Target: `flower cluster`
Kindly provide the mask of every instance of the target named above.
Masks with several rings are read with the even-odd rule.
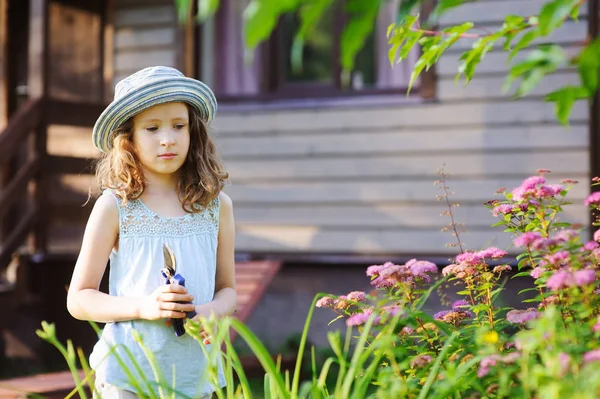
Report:
[[[434,263],[427,261],[411,259],[404,265],[398,265],[388,262],[382,265],[374,265],[367,267],[366,275],[372,278],[371,284],[378,288],[386,288],[395,287],[401,284],[411,284],[417,280],[429,283],[431,280],[430,274],[437,273],[438,269]]]
[[[567,375],[577,382],[576,373],[600,363],[600,283],[598,278],[600,259],[600,230],[593,235],[593,240],[584,239],[581,227],[561,221],[560,216],[570,186],[577,181],[565,179],[559,184],[549,184],[546,179],[547,170],[539,170],[540,175],[529,177],[513,190],[498,190],[506,199],[487,202],[492,213],[512,236],[512,250],[521,252],[514,262],[507,261],[508,251],[494,246],[480,250],[466,250],[459,244],[461,252],[441,271],[443,281],[455,283],[460,298],[443,310],[430,314],[421,309],[428,294],[427,288],[438,269],[432,262],[413,259],[401,265],[390,262],[369,266],[366,273],[378,294],[373,302],[362,292],[353,292],[342,296],[321,298],[316,306],[330,308],[346,319],[346,324],[364,333],[370,329],[365,325],[369,319],[373,321],[367,342],[375,348],[388,348],[394,359],[381,360],[385,364],[395,366],[389,378],[395,381],[380,385],[388,388],[401,384],[404,390],[396,397],[406,397],[406,393],[430,377],[431,364],[442,362],[433,382],[451,380],[453,375],[444,370],[457,370],[447,362],[469,367],[470,378],[477,378],[489,397],[500,391],[507,397],[517,397],[522,394],[519,386],[540,387],[552,380],[562,380]],[[524,302],[532,303],[517,309],[503,308],[496,303],[497,296],[502,290],[506,274],[531,280],[532,287],[522,291],[532,293],[536,296]],[[584,201],[587,206],[600,210],[600,193],[593,193]],[[457,397],[480,397],[471,386],[452,393]],[[541,397],[539,389],[533,387],[526,397]],[[401,315],[392,323],[387,322],[395,315]],[[446,295],[443,291],[442,304],[447,304]],[[522,367],[527,367],[535,372],[523,372]]]
[[[489,247],[489,248],[476,252],[472,251],[468,251],[458,255],[455,259],[455,263],[449,265],[443,268],[442,273],[445,276],[452,275],[460,279],[476,275],[481,268],[487,267],[487,260],[493,260],[500,259],[506,256],[507,252],[494,247]],[[503,271],[511,270],[509,265],[503,265],[494,269],[495,272],[500,273]]]
[[[553,197],[559,195],[563,192],[564,188],[562,185],[555,184],[551,185],[546,185],[546,179],[542,176],[533,176],[524,180],[521,185],[512,191],[512,199],[515,201],[521,201],[533,199],[541,199]]]

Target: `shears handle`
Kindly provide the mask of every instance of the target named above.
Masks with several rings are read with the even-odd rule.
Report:
[[[171,319],[171,322],[176,335],[179,337],[185,334],[184,319],[177,318],[175,319]],[[165,284],[175,284],[180,285],[185,287],[185,281],[184,277],[177,273],[172,277],[168,279],[163,272],[162,274]],[[186,317],[191,319],[196,316],[195,309],[191,311],[186,313]]]

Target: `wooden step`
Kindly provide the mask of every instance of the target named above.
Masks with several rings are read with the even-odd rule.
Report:
[[[43,374],[39,374],[31,376],[16,378],[8,380],[0,380],[0,398],[7,399],[22,399],[28,397],[27,394],[34,394],[41,395],[47,399],[64,399],[75,387],[73,376],[70,371],[59,372]],[[82,380],[85,376],[81,370],[78,376]],[[74,398],[80,396],[73,396]]]

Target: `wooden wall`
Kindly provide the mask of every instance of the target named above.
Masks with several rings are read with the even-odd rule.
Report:
[[[409,102],[399,98],[395,104],[376,99],[336,106],[329,104],[292,108],[229,107],[222,105],[214,126],[215,135],[232,178],[232,185],[226,189],[235,202],[238,252],[414,254],[454,254],[455,250],[444,245],[454,241],[449,232],[440,231],[450,220],[439,215],[447,209],[435,197],[441,193],[434,184],[437,169],[443,165],[450,175],[449,184],[460,207],[454,209],[457,221],[464,223],[467,231],[461,236],[469,249],[495,245],[507,249],[511,238],[498,228],[488,227],[495,221],[483,202],[498,197],[494,192],[500,187],[513,188],[539,168],[551,169],[553,182],[570,177],[583,182],[572,190],[571,198],[576,204],[565,207],[568,220],[587,223],[587,212],[581,204],[589,190],[588,110],[582,102],[574,107],[570,130],[556,125],[552,105],[543,102],[543,95],[557,87],[577,81],[576,71],[565,70],[545,80],[531,95],[516,101],[499,91],[507,71],[506,56],[500,50],[488,54],[477,70],[476,77],[466,89],[454,81],[460,50],[453,50],[442,57],[438,66],[438,103]],[[502,16],[511,13],[527,16],[538,12],[542,0],[489,0],[463,6],[443,19],[445,25],[473,19],[479,27],[499,27]],[[562,43],[569,52],[584,38],[587,26],[585,20],[579,23],[568,23],[552,36],[551,40]],[[464,41],[459,47],[466,50],[471,43]]]
[[[438,65],[437,103],[408,100],[403,96],[332,102],[323,101],[299,106],[222,105],[212,130],[233,182],[226,189],[234,201],[237,230],[237,251],[253,253],[449,255],[456,251],[444,245],[454,240],[450,233],[440,231],[450,220],[440,215],[447,208],[435,198],[442,192],[433,184],[442,165],[451,176],[448,183],[460,207],[454,209],[456,220],[465,224],[466,232],[461,236],[469,249],[495,245],[506,249],[511,239],[499,229],[488,227],[495,221],[483,202],[498,197],[495,192],[499,187],[513,188],[539,168],[551,169],[553,182],[570,177],[583,182],[572,190],[571,198],[576,204],[567,207],[566,218],[587,224],[587,211],[581,204],[589,190],[588,110],[582,102],[574,107],[570,130],[556,124],[552,106],[543,102],[543,95],[557,87],[577,81],[576,71],[566,69],[546,80],[528,97],[515,101],[499,91],[507,71],[506,55],[499,50],[486,55],[470,85],[465,88],[453,81],[461,49],[467,49],[471,42],[463,41],[458,47],[444,55]],[[181,67],[181,41],[172,0],[116,0],[114,14],[114,81],[145,66],[161,64]],[[499,26],[503,15],[510,13],[527,16],[537,13],[543,0],[487,0],[461,7],[443,18],[444,25],[473,20],[479,26],[490,28]],[[572,52],[585,36],[586,19],[579,23],[569,22],[551,38]]]
[[[114,74],[113,85],[124,77],[145,67],[157,65],[181,67],[180,61],[182,44],[180,29],[177,24],[177,16],[173,0],[150,0],[146,1],[134,0],[114,0],[113,21],[114,26],[113,57]]]

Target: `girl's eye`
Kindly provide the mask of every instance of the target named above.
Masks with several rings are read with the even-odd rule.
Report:
[[[175,128],[179,130],[183,129],[186,125],[182,123],[178,124],[177,125],[176,123]]]
[[[158,129],[158,127],[154,126],[152,126],[145,129],[151,132],[156,132]]]

